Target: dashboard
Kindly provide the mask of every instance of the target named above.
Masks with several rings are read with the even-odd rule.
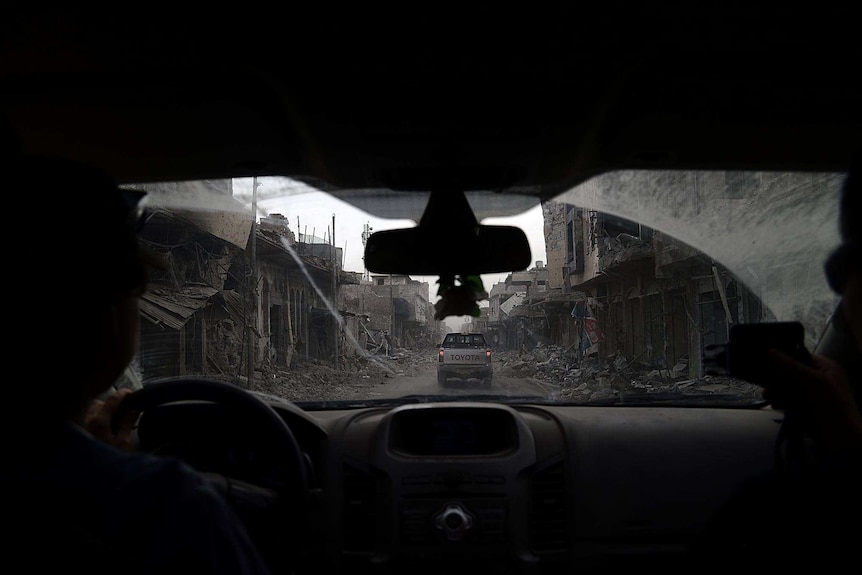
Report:
[[[272,406],[290,426],[305,454],[314,496],[315,569],[335,573],[463,573],[489,570],[499,574],[598,571],[610,567],[685,571],[689,549],[719,510],[747,482],[770,471],[781,417],[775,411],[708,408],[592,407],[450,402],[328,411],[309,411],[273,402]],[[175,456],[192,444],[176,439],[175,417],[195,416],[198,428],[222,449],[196,450],[196,464],[202,468],[236,472],[245,465],[243,481],[263,484],[278,477],[277,461],[248,423],[228,424],[219,410],[178,403],[140,429],[152,446],[171,436]],[[201,453],[213,456],[211,461],[201,461]]]

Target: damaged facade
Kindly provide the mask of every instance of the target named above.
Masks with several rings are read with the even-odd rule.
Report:
[[[439,343],[441,322],[435,319],[433,305],[429,300],[429,284],[412,279],[404,275],[373,275],[367,279],[361,279],[357,284],[341,286],[338,293],[339,308],[357,313],[364,318],[358,338],[360,348],[372,353],[379,353],[381,348],[391,344],[396,347],[433,347]]]
[[[543,204],[544,227],[547,255],[547,283],[545,293],[525,293],[521,301],[503,318],[523,317],[533,331],[535,344],[546,343],[573,355],[579,363],[588,358],[607,359],[677,377],[700,378],[706,371],[703,360],[711,345],[727,343],[730,328],[733,324],[774,320],[773,316],[759,299],[721,265],[672,237],[634,222],[597,211],[557,202]],[[716,181],[700,181],[699,185],[722,190],[730,199],[743,198],[756,192],[759,180],[756,174],[743,181],[718,171],[710,176]],[[510,294],[501,288],[499,300],[505,300]],[[491,303],[491,316],[502,304]]]
[[[548,343],[547,330],[543,327],[544,311],[523,305],[529,299],[547,295],[549,272],[543,261],[536,261],[534,267],[529,270],[509,273],[504,281],[493,285],[489,293],[487,313],[487,327],[483,330],[487,339],[495,348],[503,350],[507,349],[516,350],[526,347],[531,348],[540,343]]]
[[[683,371],[689,377],[701,377],[704,371],[701,358],[707,345],[726,343],[731,324],[762,321],[765,311],[757,299],[718,264],[666,235],[631,221],[598,212],[564,204],[549,203],[544,206],[549,267],[553,270],[549,297],[534,299],[527,303],[545,310],[549,318],[549,337],[555,344],[578,351],[579,356],[622,357],[628,362],[656,369]]]
[[[298,243],[284,216],[273,214],[254,224],[249,208],[233,198],[231,180],[137,185],[152,196],[156,207],[165,192],[188,194],[206,193],[219,208],[203,215],[165,205],[151,210],[141,234],[142,242],[165,257],[167,269],[153,272],[149,289],[141,298],[140,367],[155,377],[196,374],[245,379],[257,372],[271,373],[292,368],[299,362],[310,361],[333,363],[364,353],[355,345],[366,337],[371,322],[389,322],[390,313],[379,310],[366,310],[361,303],[338,295],[344,289],[349,294],[360,286],[361,273],[345,272],[341,265],[342,249],[317,243],[302,234]],[[405,343],[425,331],[429,319],[426,283],[419,286],[410,279],[398,287],[396,313],[399,338]],[[148,361],[148,349],[171,350],[172,360]],[[329,302],[338,302],[338,315],[332,313]]]

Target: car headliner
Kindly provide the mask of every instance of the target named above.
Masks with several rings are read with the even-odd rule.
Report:
[[[843,29],[853,18],[840,12],[819,17],[803,10],[772,12],[749,3],[734,9],[659,7],[616,13],[582,4],[571,13],[545,14],[542,22],[517,11],[505,19],[430,18],[423,25],[361,14],[370,23],[292,13],[142,13],[124,17],[102,12],[13,13],[6,19],[0,54],[1,108],[28,152],[66,156],[101,166],[122,183],[276,175],[296,177],[350,200],[369,196],[368,190],[467,190],[510,191],[544,200],[598,173],[619,168],[831,171],[845,169],[859,142],[861,89],[854,75],[859,49]]]

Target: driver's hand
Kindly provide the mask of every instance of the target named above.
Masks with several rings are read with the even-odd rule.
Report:
[[[126,388],[115,392],[104,400],[95,399],[91,402],[84,417],[83,428],[95,438],[124,451],[132,451],[133,447],[131,438],[133,427],[137,419],[138,413],[129,413],[119,422],[116,435],[112,429],[112,422],[113,416],[123,399],[134,391]]]

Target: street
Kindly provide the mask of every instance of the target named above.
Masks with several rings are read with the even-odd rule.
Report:
[[[490,386],[484,386],[477,380],[462,381],[452,380],[444,387],[438,386],[436,374],[436,365],[432,362],[422,364],[419,373],[412,375],[397,375],[383,378],[380,385],[375,389],[370,390],[370,396],[375,397],[397,397],[407,395],[461,395],[465,396],[476,395],[537,396],[544,398],[552,398],[550,390],[535,380],[528,378],[520,378],[495,375]]]
[[[558,397],[561,389],[558,381],[534,377],[535,368],[531,374],[510,367],[512,359],[500,355],[494,359],[494,375],[490,386],[484,386],[477,380],[450,380],[445,387],[437,385],[436,350],[402,350],[390,357],[373,355],[361,360],[355,358],[344,362],[338,369],[322,364],[306,364],[300,369],[262,374],[254,382],[253,390],[292,401],[362,400],[400,397],[407,395],[438,396],[535,396],[553,399]],[[531,362],[519,361],[516,366]]]

